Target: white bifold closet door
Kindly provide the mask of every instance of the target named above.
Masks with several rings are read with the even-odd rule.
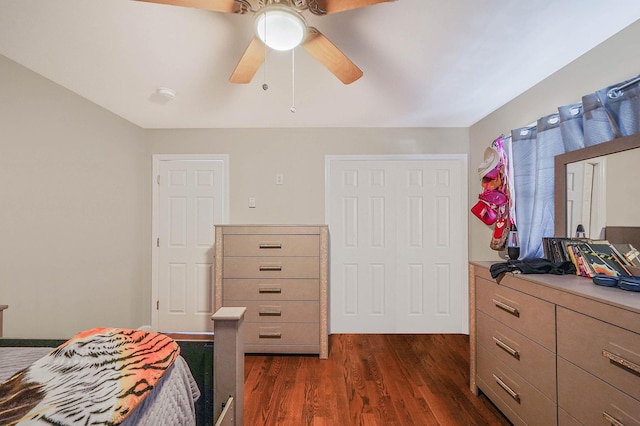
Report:
[[[331,234],[330,328],[332,333],[468,333],[467,200],[466,156],[397,156],[369,157],[327,156],[327,220]]]

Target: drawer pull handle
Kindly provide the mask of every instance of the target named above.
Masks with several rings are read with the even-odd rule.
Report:
[[[495,337],[493,337],[495,344],[517,360],[520,360],[520,355],[518,350],[512,348],[508,345],[499,339]]]
[[[281,249],[282,247],[282,243],[276,242],[263,242],[259,243],[259,248],[262,249]]]
[[[624,426],[624,424],[606,412],[603,412],[603,416],[606,421],[608,422],[613,426]]]
[[[263,310],[260,310],[259,312],[259,316],[280,316],[282,315],[281,310],[275,309],[267,309]]]
[[[260,271],[280,271],[282,270],[282,266],[280,265],[260,265],[259,268]]]
[[[279,332],[260,332],[259,334],[259,338],[265,338],[280,339],[281,337],[281,333]]]
[[[495,299],[492,299],[492,300],[496,307],[497,307],[517,317],[520,317],[520,313],[518,309],[510,306],[506,304]]]
[[[519,403],[521,402],[519,394],[512,390],[504,381],[494,374],[493,375],[493,376],[497,384],[511,396],[515,401]]]
[[[607,358],[616,365],[634,373],[637,375],[640,375],[640,365],[636,364],[606,350],[602,350],[602,355]]]
[[[259,293],[263,294],[268,293],[275,293],[280,294],[281,292],[281,288],[269,287],[263,287],[259,288]]]

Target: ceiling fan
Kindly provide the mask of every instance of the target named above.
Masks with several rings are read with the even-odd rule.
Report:
[[[254,0],[255,8],[249,0],[136,0],[146,2],[204,9],[218,12],[242,14],[253,13],[255,34],[238,63],[229,80],[233,83],[245,84],[250,82],[264,61],[266,55],[264,45],[277,50],[290,50],[300,45],[345,84],[350,84],[362,76],[363,72],[316,28],[308,26],[302,14],[306,10],[318,16],[345,11],[394,0]]]

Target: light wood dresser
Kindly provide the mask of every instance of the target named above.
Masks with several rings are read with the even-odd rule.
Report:
[[[596,286],[591,280],[584,277],[509,273],[494,280],[488,270],[492,262],[471,262],[470,267],[470,388],[476,394],[481,391],[516,425],[640,425],[640,294],[619,289]]]
[[[317,354],[323,359],[328,358],[328,272],[329,238],[327,225],[220,225],[215,227],[215,262],[214,281],[216,310],[223,306],[247,306],[245,321],[245,349],[247,353],[294,353]]]

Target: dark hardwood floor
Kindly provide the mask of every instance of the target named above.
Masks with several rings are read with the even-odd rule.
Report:
[[[385,425],[420,426],[437,425],[511,425],[484,395],[474,396],[469,389],[469,337],[465,335],[366,335],[331,335],[329,360],[320,360],[317,356],[269,355],[246,355],[245,360],[245,426],[267,425],[290,426],[314,425],[318,426]]]

